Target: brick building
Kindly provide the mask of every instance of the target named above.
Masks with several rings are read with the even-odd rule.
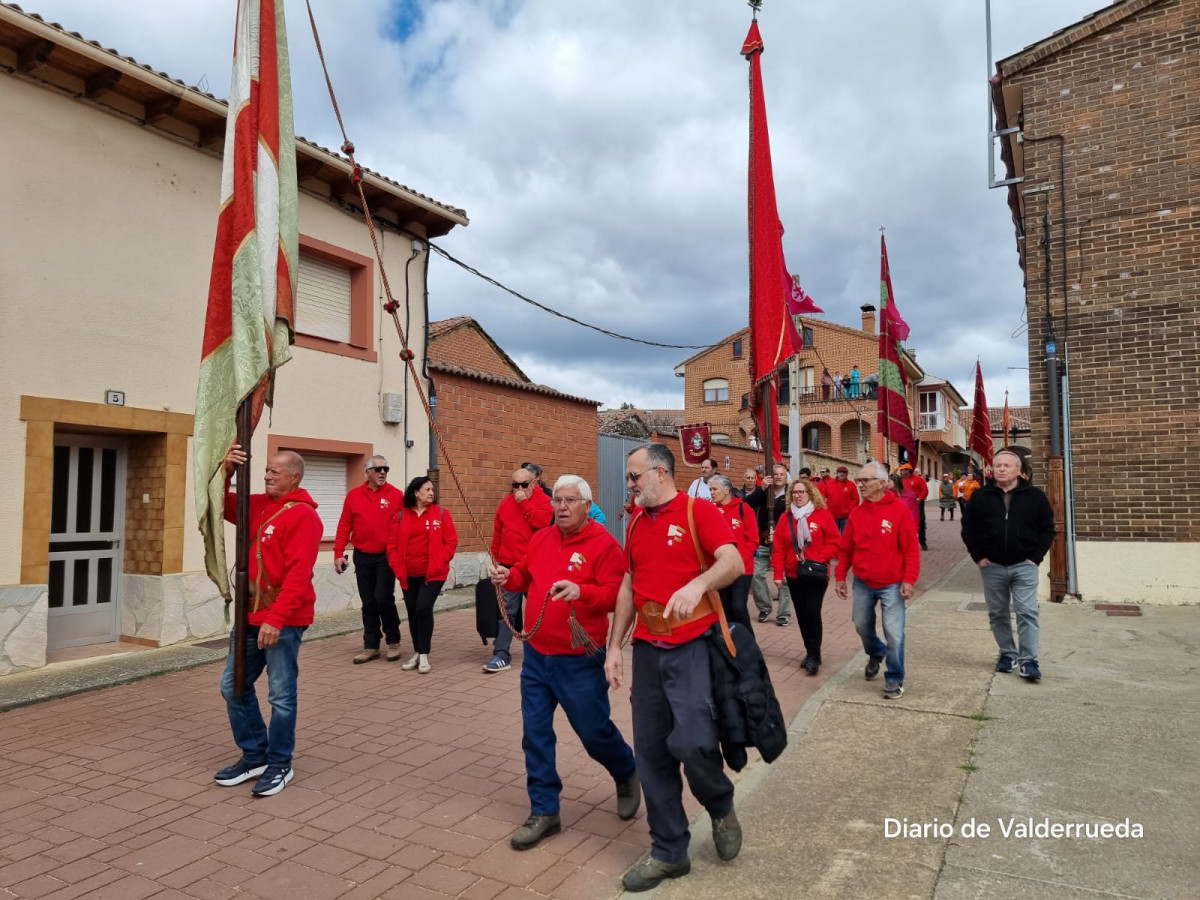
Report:
[[[1049,322],[1067,375],[1065,470],[1074,487],[1076,589],[1085,599],[1193,603],[1200,584],[1200,503],[1192,490],[1178,490],[1178,475],[1191,470],[1200,450],[1200,275],[1195,263],[1200,244],[1200,50],[1200,0],[1126,0],[1107,7],[997,63],[992,92],[998,127],[1017,130],[1002,139],[1001,153],[1009,178],[1022,180],[1007,187],[1020,263],[1025,273],[1031,368],[1031,421],[1036,478],[1043,483],[1050,446],[1049,378],[1045,364]],[[1047,237],[1050,256],[1048,288],[1044,258]]]
[[[528,460],[542,465],[544,482],[551,487],[560,474],[578,474],[595,486],[598,468],[597,401],[571,396],[533,382],[471,317],[463,316],[429,323],[428,369],[436,390],[438,427],[443,440],[438,449],[439,499],[453,514],[460,536],[459,555],[454,562],[457,582],[468,582],[476,579],[477,553],[489,545],[496,506],[509,491],[511,471]],[[448,468],[452,465],[479,528],[473,527],[460,493]]]
[[[800,412],[802,450],[852,462],[878,457],[877,398],[872,380],[877,370],[878,348],[875,306],[861,306],[861,329],[810,317],[796,317],[805,347],[795,357],[795,385],[792,391],[790,365],[780,367],[780,403],[781,441],[785,450],[789,445],[789,413],[785,398],[794,393]],[[756,443],[756,426],[750,412],[749,331],[746,327],[676,365],[675,374],[684,378],[685,422],[709,422],[716,442]],[[948,381],[926,376],[913,351],[903,353],[909,384],[910,420],[921,429],[918,464],[935,478],[966,442],[953,412],[964,400]],[[856,365],[859,371],[858,389],[847,388],[844,381]],[[892,464],[900,461],[894,444],[889,448]],[[825,385],[822,380],[826,370],[834,384]]]

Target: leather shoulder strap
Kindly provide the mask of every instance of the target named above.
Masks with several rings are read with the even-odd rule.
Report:
[[[694,519],[694,498],[689,497],[687,503],[687,517],[689,530],[691,534],[693,543],[698,559],[701,573],[708,569],[699,540]],[[714,596],[712,605],[716,608],[725,644],[731,656],[736,658],[737,652],[730,632],[723,605],[718,596]],[[710,591],[714,595],[718,592]]]

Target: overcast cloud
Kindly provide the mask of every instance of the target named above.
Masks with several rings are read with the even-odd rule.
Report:
[[[672,344],[710,344],[745,326],[747,319],[746,173],[748,134],[747,62],[738,54],[752,14],[741,0],[569,3],[558,0],[312,0],[343,116],[361,162],[412,188],[467,211],[472,224],[438,241],[451,253],[537,301],[610,330]],[[909,344],[928,373],[951,380],[969,402],[976,356],[982,363],[991,406],[1028,400],[1022,283],[1005,191],[987,189],[984,3],[980,0],[767,0],[758,20],[766,48],[762,65],[787,263],[832,322],[858,326],[860,305],[878,299],[878,228],[885,224],[896,301],[912,328]],[[534,380],[614,406],[682,407],[682,386],[672,368],[695,351],[658,349],[615,340],[546,315],[435,257],[430,274],[431,316],[473,315]],[[21,7],[218,96],[228,95],[235,1],[26,0]],[[303,2],[287,2],[298,134],[334,149],[342,144],[319,68]],[[1103,6],[1100,0],[994,0],[993,56],[1002,58]]]

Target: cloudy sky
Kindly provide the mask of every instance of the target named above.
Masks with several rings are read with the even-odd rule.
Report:
[[[615,332],[672,344],[707,346],[747,324],[747,64],[739,52],[752,15],[744,0],[603,0],[312,0],[340,106],[361,162],[402,183],[467,211],[472,223],[439,241],[450,253],[542,303]],[[897,305],[912,327],[910,342],[927,372],[951,380],[970,401],[975,358],[982,362],[990,405],[1028,402],[1022,283],[1004,190],[988,190],[984,0],[765,0],[759,23],[766,49],[762,65],[787,263],[832,322],[858,325],[860,304],[878,301],[878,228],[885,224]],[[613,406],[682,407],[682,385],[672,368],[695,351],[661,349],[615,340],[547,315],[435,257],[430,274],[431,317],[472,314],[536,381]],[[22,8],[222,97],[227,95],[236,0],[21,0]],[[287,0],[298,134],[332,148],[342,143],[320,72],[303,2]],[[1103,6],[1102,0],[993,0],[993,56],[1000,59]]]

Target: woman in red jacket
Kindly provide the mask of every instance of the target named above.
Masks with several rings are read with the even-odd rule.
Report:
[[[820,667],[823,630],[821,613],[824,595],[828,586],[830,564],[838,555],[839,530],[820,492],[809,480],[801,478],[791,483],[789,490],[790,507],[775,529],[772,559],[776,586],[780,585],[786,576],[807,655],[800,665],[811,675],[816,675]]]
[[[388,561],[402,588],[411,639],[416,653],[400,667],[405,670],[417,669],[422,675],[431,671],[429,657],[433,626],[433,606],[450,571],[449,567],[457,546],[457,535],[450,512],[434,503],[434,488],[431,479],[425,476],[418,476],[409,483],[404,494],[404,508],[390,526],[388,544]]]
[[[723,475],[713,475],[708,482],[712,501],[723,514],[733,533],[744,564],[744,572],[733,583],[719,591],[727,621],[741,623],[753,637],[754,632],[747,607],[747,602],[754,570],[754,554],[758,544],[758,529],[755,511],[734,495],[731,480]]]

